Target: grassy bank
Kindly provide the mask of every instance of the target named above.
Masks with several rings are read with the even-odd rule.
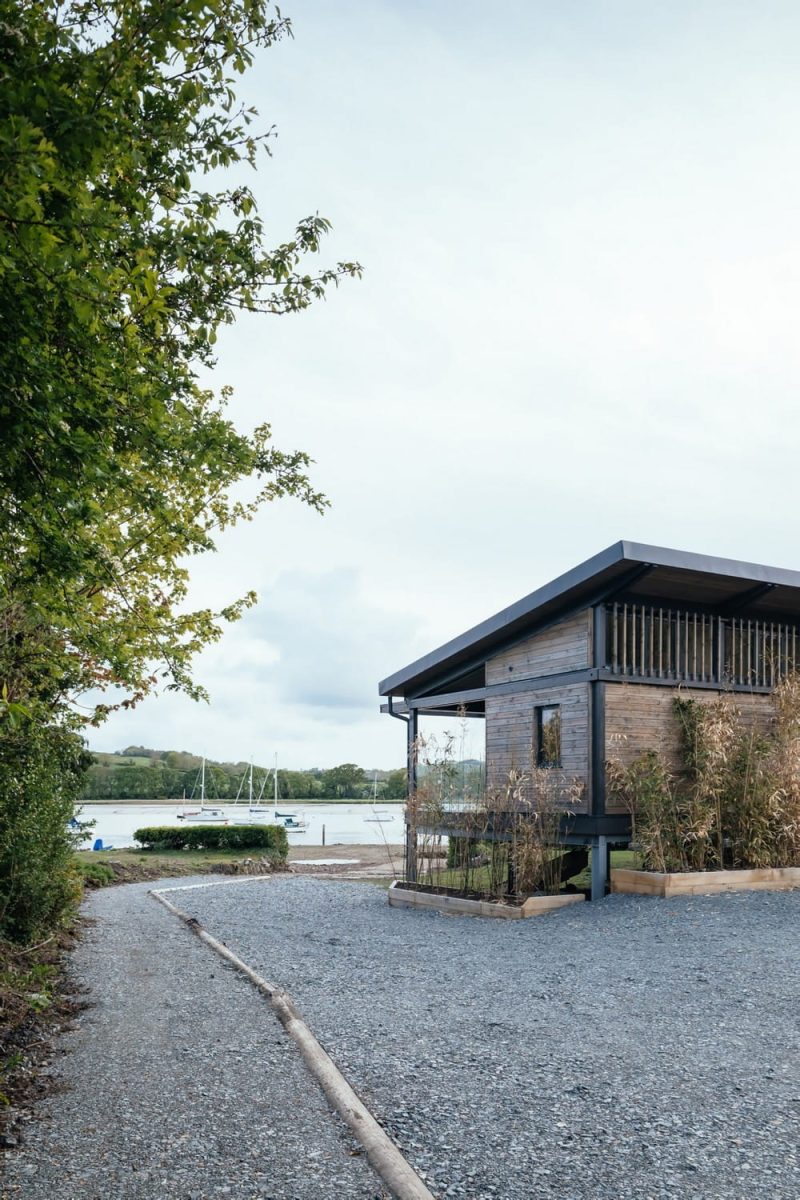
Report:
[[[258,874],[270,870],[285,870],[285,865],[278,856],[269,855],[259,850],[211,850],[195,851],[179,850],[149,851],[133,849],[104,851],[80,851],[75,854],[75,860],[87,886],[92,887],[123,883],[210,873],[235,874]]]

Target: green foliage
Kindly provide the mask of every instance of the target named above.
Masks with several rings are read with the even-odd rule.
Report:
[[[470,861],[479,851],[483,844],[471,838],[452,836],[448,840],[446,863],[448,868],[464,869],[468,866]]]
[[[404,800],[407,795],[407,771],[402,769],[389,772],[386,778],[382,794],[383,799],[388,800]]]
[[[687,844],[681,832],[683,816],[674,778],[657,752],[649,751],[628,764],[613,761],[606,764],[606,779],[609,798],[616,804],[624,805],[631,814],[633,842],[642,849],[644,869],[665,872],[688,870]]]
[[[5,0],[0,23],[0,323],[0,739],[0,932],[26,940],[62,917],[75,895],[77,877],[65,865],[72,845],[65,831],[81,770],[65,731],[101,721],[113,707],[131,707],[159,686],[205,696],[192,674],[192,660],[256,599],[251,592],[219,608],[190,609],[187,559],[214,548],[216,535],[279,497],[293,497],[321,512],[327,503],[309,482],[307,454],[274,448],[268,424],[240,433],[226,416],[227,389],[216,395],[198,384],[198,371],[213,366],[216,334],[242,310],[270,314],[298,312],[359,267],[351,262],[316,271],[308,267],[330,225],[311,215],[271,245],[249,188],[221,181],[225,169],[253,167],[271,132],[255,132],[255,111],[238,101],[233,85],[258,52],[290,33],[288,22],[265,0]]]
[[[671,773],[658,753],[651,751],[627,765],[615,761],[607,765],[608,794],[631,811],[635,842],[640,846],[646,869],[664,872],[793,866],[800,865],[800,680],[792,675],[779,683],[774,694],[771,720],[759,727],[755,711],[742,712],[729,695],[705,703],[677,696],[674,709],[680,727],[683,752],[683,770]]]
[[[366,786],[366,779],[364,770],[355,764],[346,763],[322,772],[322,795],[327,798],[333,799],[356,798],[363,793]]]
[[[561,887],[560,820],[568,810],[561,799],[579,785],[568,781],[552,769],[537,767],[532,747],[528,770],[510,769],[500,787],[485,788],[481,771],[467,773],[461,770],[466,764],[454,760],[455,737],[449,735],[417,739],[418,782],[408,801],[407,813],[414,849],[418,880],[433,887],[446,886],[466,895],[481,894],[489,898],[530,895],[537,893],[557,894]],[[459,834],[449,834],[446,858],[441,848],[441,828],[458,828]]]
[[[115,878],[114,871],[105,863],[81,859],[75,859],[75,866],[85,885],[91,887],[103,887],[113,882]]]
[[[219,185],[220,169],[253,165],[269,134],[254,132],[255,111],[238,102],[232,83],[262,50],[288,34],[289,24],[264,0],[213,0],[179,5],[162,0],[8,0],[0,28],[3,86],[0,90],[0,314],[4,328],[0,346],[0,555],[5,566],[0,593],[0,676],[6,705],[68,713],[68,699],[89,689],[115,689],[110,705],[134,704],[159,684],[203,696],[191,673],[192,658],[255,600],[251,593],[216,611],[187,609],[187,556],[212,549],[216,532],[252,515],[266,501],[291,495],[321,511],[326,503],[308,481],[308,455],[273,448],[268,425],[241,434],[224,415],[225,389],[218,399],[197,384],[197,367],[211,365],[217,331],[243,310],[274,314],[299,311],[359,267],[351,262],[315,272],[307,266],[329,224],[317,215],[303,219],[291,235],[272,249],[248,187]],[[95,704],[87,717],[99,722],[110,706]],[[236,484],[254,480],[248,499]]]
[[[70,916],[80,896],[81,882],[72,863],[73,849],[81,834],[67,831],[88,759],[79,738],[58,728],[28,727],[0,733],[0,936],[23,944],[33,941]]]
[[[261,849],[267,851],[279,861],[285,861],[288,853],[288,837],[285,827],[276,825],[241,825],[233,826],[196,824],[180,828],[170,827],[149,827],[135,830],[134,839],[146,849],[171,850],[220,850]]]

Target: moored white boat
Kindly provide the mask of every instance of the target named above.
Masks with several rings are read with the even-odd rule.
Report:
[[[223,809],[219,807],[205,806],[205,759],[203,757],[200,774],[200,808],[185,809],[177,814],[177,818],[185,821],[199,823],[228,823],[229,819]]]
[[[193,810],[178,814],[178,818],[188,822],[205,823],[229,823],[229,818],[223,809],[208,807],[198,810]]]
[[[371,808],[372,815],[364,818],[365,822],[376,823],[390,822],[394,820],[394,815],[383,809],[376,808],[377,792],[377,772],[375,773],[373,787],[373,798]]]

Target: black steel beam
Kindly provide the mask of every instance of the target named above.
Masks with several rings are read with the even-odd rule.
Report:
[[[721,692],[734,692],[760,694],[771,694],[775,689],[768,686],[756,686],[748,684],[736,684],[728,682],[721,683],[710,681],[693,680],[689,678],[665,678],[645,676],[617,674],[605,669],[598,673],[598,678],[605,683],[613,683],[629,685],[638,685],[679,688],[700,689]]]
[[[418,732],[418,713],[411,711],[407,720],[407,787],[410,809],[412,813],[417,809],[414,800],[417,788]],[[417,827],[414,820],[409,820],[409,814],[407,809],[406,816],[405,879],[411,882],[417,881]]]
[[[483,701],[493,696],[541,690],[588,680],[592,677],[591,667],[576,670],[531,678],[509,680],[502,683],[489,685],[482,688],[439,694],[426,694],[408,698],[406,702],[408,709],[426,710],[442,707],[455,707]]]
[[[436,822],[426,822],[422,813],[417,825],[419,831],[455,837],[470,835],[485,841],[509,841],[513,836],[513,822],[518,815],[514,813],[496,813],[487,815],[479,830],[475,830],[472,820],[473,814],[469,812],[459,813],[455,811],[441,814]],[[560,818],[558,840],[567,844],[588,845],[592,838],[603,836],[614,842],[624,843],[630,840],[631,832],[630,817],[626,814],[604,814],[597,816],[586,813],[564,813]]]
[[[598,594],[594,602],[595,604],[611,602],[624,593],[628,592],[635,584],[654,570],[653,563],[642,563],[619,578]]]
[[[602,601],[595,605],[592,611],[593,622],[592,631],[592,655],[595,678],[590,683],[591,730],[590,735],[590,759],[589,768],[592,816],[599,817],[605,812],[605,683],[596,676],[605,666],[607,634],[607,615],[606,602]]]
[[[729,616],[744,612],[757,601],[767,594],[774,590],[777,585],[773,583],[765,582],[740,593],[721,604],[717,610],[719,616]]]

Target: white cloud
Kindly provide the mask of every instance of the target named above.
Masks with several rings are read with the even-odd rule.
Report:
[[[242,425],[270,418],[279,445],[307,447],[318,461],[314,477],[334,503],[324,520],[284,502],[224,538],[217,556],[193,564],[197,600],[218,604],[262,581],[264,601],[201,665],[216,700],[204,717],[169,698],[113,724],[113,743],[143,740],[132,730],[146,727],[160,743],[282,741],[301,762],[402,760],[402,728],[377,714],[377,680],[620,537],[798,567],[795,481],[800,255],[795,229],[800,200],[800,91],[792,49],[800,33],[800,9],[786,2],[771,6],[769,20],[753,22],[752,5],[682,0],[663,8],[617,0],[597,5],[465,4],[405,5],[369,1],[333,6],[311,1],[294,14],[296,39],[267,54],[243,86],[281,136],[254,185],[278,242],[296,218],[319,208],[336,226],[324,258],[359,257],[368,273],[297,319],[243,320],[220,340],[219,381],[236,385],[232,414]]]

